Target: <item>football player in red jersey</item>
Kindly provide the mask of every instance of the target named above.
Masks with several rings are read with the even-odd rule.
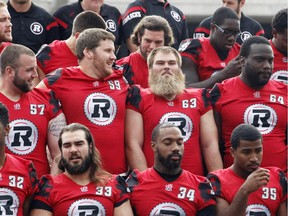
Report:
[[[148,58],[149,76],[149,84],[150,88],[145,89],[138,86],[132,86],[129,91],[129,95],[127,101],[125,131],[126,149],[126,154],[130,167],[142,171],[153,165],[153,152],[150,146],[150,139],[153,128],[159,123],[168,122],[173,123],[179,127],[182,133],[185,143],[185,149],[186,153],[183,159],[182,167],[190,172],[199,175],[204,175],[204,169],[203,160],[205,161],[206,167],[209,171],[215,170],[223,168],[221,157],[218,148],[218,143],[217,130],[213,116],[213,111],[207,97],[207,93],[206,89],[194,88],[185,89],[184,76],[181,70],[181,57],[176,49],[167,46],[163,46],[154,49],[150,54]]]
[[[10,132],[6,139],[6,152],[22,157],[29,160],[33,161],[38,175],[40,176],[52,172],[55,167],[55,158],[61,154],[57,145],[58,136],[63,126],[67,124],[59,104],[54,95],[53,91],[33,88],[33,82],[37,74],[36,67],[37,69],[36,58],[34,52],[25,46],[17,44],[12,44],[4,49],[1,55],[0,100],[8,107],[10,115]],[[52,159],[51,164],[46,152],[46,147],[48,147],[49,153]]]
[[[138,170],[134,170],[127,179],[128,190],[130,191],[130,199],[134,214],[139,216],[156,215],[179,215],[200,216],[215,215],[215,202],[212,188],[209,181],[205,177],[195,175],[186,170],[181,168],[181,164],[184,152],[184,141],[181,131],[175,124],[167,123],[158,124],[153,130],[151,137],[151,144],[154,154],[154,163],[153,167],[141,172]]]
[[[262,215],[285,216],[287,215],[287,207],[286,203],[287,199],[287,180],[283,172],[277,167],[260,167],[263,155],[262,135],[254,126],[247,124],[240,124],[232,131],[231,138],[231,145],[230,152],[235,162],[228,168],[223,170],[219,170],[208,174],[208,178],[211,182],[216,196],[216,201],[217,216],[244,215]]]
[[[88,128],[78,123],[73,123],[63,128],[61,132],[58,144],[61,151],[61,158],[58,165],[62,172],[55,176],[48,175],[44,176],[40,179],[39,185],[32,203],[32,207],[31,216],[74,215],[104,215],[127,216],[132,216],[132,211],[125,185],[122,187],[124,180],[121,176],[112,175],[103,169],[100,155],[95,146],[92,134]]]
[[[212,88],[215,83],[220,82],[226,79],[241,74],[239,56],[240,45],[235,42],[240,33],[240,27],[239,18],[232,8],[222,7],[215,11],[212,18],[209,38],[202,38],[194,39],[190,38],[185,40],[180,44],[179,49],[183,60],[182,69],[186,78],[186,87]]]
[[[288,9],[286,8],[277,12],[274,17],[273,16],[271,27],[272,25],[272,31],[273,37],[270,41],[271,46],[273,50],[274,56],[274,66],[273,73],[271,77],[271,79],[281,81],[287,84],[288,84],[288,63],[287,52],[288,36],[287,21],[288,17],[287,12],[288,14]]]
[[[5,105],[0,102],[0,201],[0,214],[2,215],[29,216],[29,207],[32,196],[37,183],[37,176],[32,162],[28,160],[6,153],[5,152],[5,137],[7,137],[10,129],[9,122],[9,115],[8,110]]]
[[[280,168],[285,172],[287,171],[287,85],[281,82],[270,80],[272,74],[274,57],[272,48],[268,40],[261,36],[253,36],[242,43],[240,54],[242,71],[240,76],[228,79],[214,86],[210,93],[212,105],[214,106],[214,114],[219,134],[219,143],[224,155],[224,167],[227,168],[233,164],[233,159],[230,154],[230,136],[233,129],[239,124],[244,123],[254,125],[261,133],[263,137],[263,157],[262,166],[276,166]]]
[[[130,85],[137,84],[144,88],[148,88],[148,73],[147,58],[150,52],[155,48],[162,46],[170,46],[174,41],[172,29],[169,25],[168,21],[163,18],[159,16],[152,15],[145,17],[138,23],[134,29],[131,39],[132,43],[136,45],[139,48],[128,56],[120,59],[116,61],[116,65],[123,67],[123,73],[125,77]]]
[[[124,133],[125,103],[129,86],[123,76],[122,71],[113,69],[113,64],[116,59],[114,43],[115,38],[113,34],[103,29],[95,28],[89,28],[80,33],[76,43],[76,54],[79,61],[79,66],[61,68],[49,74],[41,81],[37,87],[44,88],[50,88],[55,92],[55,96],[59,99],[68,124],[75,122],[83,124],[90,129],[97,143],[97,147],[102,155],[104,168],[111,173],[118,174],[126,172],[127,168],[124,145]]]
[[[73,26],[71,36],[65,40],[55,40],[49,44],[44,44],[39,50],[36,55],[38,68],[37,69],[40,82],[44,77],[45,75],[59,68],[71,66],[78,66],[78,60],[76,54],[76,41],[80,33],[86,29],[91,28],[99,28],[106,29],[106,25],[104,21],[101,16],[92,11],[83,11],[76,16],[73,22]]]

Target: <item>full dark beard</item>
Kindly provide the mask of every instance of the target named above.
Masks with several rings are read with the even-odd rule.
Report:
[[[159,156],[158,154],[159,161],[162,165],[168,169],[172,169],[179,168],[181,164],[182,156],[183,155],[179,155],[180,157],[179,163],[177,162],[172,162],[174,161],[170,159],[174,156],[171,154],[166,157],[168,158],[166,158],[159,154]]]
[[[91,154],[88,156],[86,156],[81,164],[73,165],[69,164],[69,162],[62,157],[61,162],[62,160],[62,164],[65,169],[69,174],[74,175],[81,174],[85,172],[89,169],[92,159]]]

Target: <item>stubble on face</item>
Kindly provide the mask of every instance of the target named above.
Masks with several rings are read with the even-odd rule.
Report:
[[[19,76],[19,73],[16,69],[15,71],[15,75],[13,81],[14,86],[18,88],[18,89],[24,93],[30,92],[32,89],[32,87],[23,79]]]

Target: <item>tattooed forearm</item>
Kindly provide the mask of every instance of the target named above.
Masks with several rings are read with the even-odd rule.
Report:
[[[62,113],[56,117],[49,122],[49,125],[48,132],[53,135],[57,137],[58,137],[63,127],[66,126],[66,119],[63,113]]]

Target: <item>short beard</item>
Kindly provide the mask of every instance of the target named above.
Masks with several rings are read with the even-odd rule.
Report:
[[[15,76],[13,80],[13,84],[20,90],[24,93],[27,93],[31,91],[31,89],[27,83],[18,76],[18,71],[17,73],[16,71]]]
[[[180,156],[180,162],[178,163],[173,163],[171,162],[171,158],[173,155],[171,154],[167,156],[167,158],[164,157],[160,154],[158,154],[158,157],[159,161],[162,165],[164,167],[168,169],[175,169],[180,167],[182,159],[182,156]]]
[[[150,72],[149,79],[149,86],[152,92],[157,95],[159,96],[176,95],[182,94],[185,88],[185,77],[181,70],[179,70],[177,74],[174,75],[176,76],[165,78],[165,74],[164,76],[158,75],[155,71],[154,73],[153,70]]]
[[[74,175],[81,174],[85,172],[89,169],[92,159],[91,153],[90,155],[85,157],[82,163],[77,165],[73,165],[69,164],[69,162],[62,157],[61,160],[62,164],[65,169],[69,174]]]

